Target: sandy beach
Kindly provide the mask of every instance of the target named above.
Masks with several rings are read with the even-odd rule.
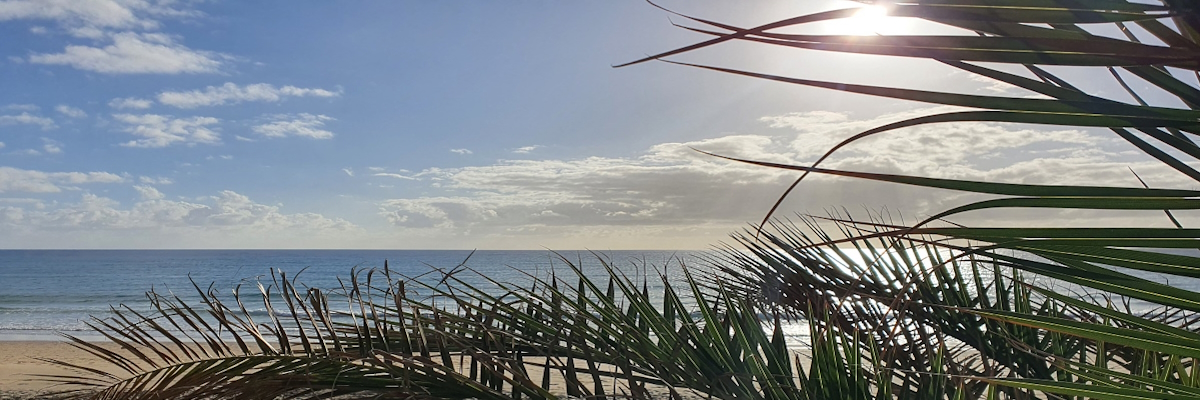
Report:
[[[77,349],[66,342],[60,341],[0,341],[0,400],[22,400],[52,398],[48,396],[57,389],[61,390],[63,386],[55,383],[39,380],[38,375],[74,374],[71,370],[38,360],[39,357],[79,364],[119,375],[124,374],[121,369],[102,363],[88,353]],[[551,392],[565,392],[565,384],[561,378],[554,378],[552,382]],[[667,393],[661,388],[653,388],[651,392],[667,397]],[[536,376],[540,376],[540,367],[530,367],[530,372]],[[701,398],[684,390],[684,398]],[[527,358],[528,361],[539,362],[534,358]]]
[[[55,389],[57,385],[51,382],[41,381],[36,375],[72,374],[71,370],[36,359],[47,358],[68,362],[85,364],[98,369],[115,372],[119,369],[101,364],[89,354],[72,347],[68,342],[54,341],[0,341],[0,400],[40,398]]]

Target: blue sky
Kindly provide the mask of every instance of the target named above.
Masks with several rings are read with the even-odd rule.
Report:
[[[110,0],[0,0],[0,183],[0,248],[299,248],[692,249],[708,247],[761,216],[794,175],[729,163],[696,154],[689,147],[782,162],[809,161],[838,139],[884,122],[938,111],[927,106],[810,89],[658,63],[614,69],[610,66],[703,39],[671,25],[666,13],[640,1],[526,2],[447,1],[285,2]],[[1130,180],[1126,165],[1163,184],[1180,181],[1102,133],[1037,127],[965,124],[911,129],[847,152],[830,167],[1025,182],[1105,182]],[[734,43],[676,57],[680,60],[814,78],[1014,96],[1013,89],[922,61],[849,56]],[[886,206],[921,216],[962,198],[857,182],[817,178],[785,212],[818,212],[834,205],[873,210]],[[848,1],[763,2],[751,7],[708,1],[672,1],[666,7],[739,25],[758,24],[804,13],[859,5]],[[844,32],[864,29],[852,23],[819,28]],[[1095,93],[1116,95],[1111,85],[1096,85]],[[901,20],[885,29],[914,29]]]

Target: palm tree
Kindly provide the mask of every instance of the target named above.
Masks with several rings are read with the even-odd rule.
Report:
[[[199,303],[147,293],[155,311],[146,314],[130,308],[113,309],[113,315],[90,323],[113,343],[105,344],[72,339],[75,346],[120,367],[125,373],[120,376],[80,365],[58,362],[80,374],[45,378],[73,386],[68,397],[96,399],[377,397],[482,398],[632,397],[637,398],[808,398],[817,391],[839,396],[869,393],[868,371],[845,358],[863,345],[832,336],[814,346],[820,351],[809,364],[799,362],[787,347],[781,324],[766,333],[759,315],[747,300],[729,295],[723,287],[705,287],[681,261],[683,279],[647,272],[653,266],[642,266],[641,274],[629,275],[600,258],[603,280],[594,279],[564,257],[565,275],[530,276],[528,288],[493,281],[490,288],[477,287],[462,277],[475,272],[460,266],[432,281],[396,275],[388,269],[355,271],[342,289],[329,293],[316,289],[302,290],[284,274],[273,274],[269,285],[260,285],[258,295],[267,307],[266,319],[256,321],[236,290],[229,302],[215,291],[197,288]],[[649,278],[662,285],[662,294],[649,294]]]
[[[973,34],[853,37],[775,33],[782,28],[849,16],[857,10],[838,10],[791,18],[747,29],[680,14],[700,27],[684,27],[713,39],[629,63],[657,60],[779,82],[972,109],[910,119],[864,131],[832,147],[811,165],[787,165],[729,158],[736,161],[803,172],[775,207],[809,174],[816,173],[997,196],[940,212],[912,225],[901,225],[876,217],[859,222],[847,216],[803,217],[801,227],[784,221],[735,237],[751,254],[728,249],[718,266],[738,279],[738,292],[844,333],[878,343],[892,383],[913,386],[932,375],[933,360],[948,366],[953,384],[978,397],[989,387],[1016,398],[1041,393],[1094,398],[1127,398],[1153,392],[1156,399],[1197,395],[1196,350],[1200,348],[1194,320],[1200,294],[1141,278],[1129,269],[1194,278],[1200,259],[1171,250],[1200,248],[1200,231],[1184,228],[1170,211],[1197,209],[1199,192],[1183,189],[1027,185],[882,174],[819,168],[821,163],[857,140],[911,126],[977,121],[1106,128],[1149,156],[1197,181],[1200,175],[1192,166],[1200,152],[1190,136],[1200,133],[1200,89],[1186,80],[1200,72],[1200,10],[1194,2],[1167,0],[1157,4],[1118,1],[1029,0],[909,0],[888,5],[892,16],[921,18]],[[925,58],[1045,96],[1041,98],[966,95],[821,81],[670,61],[666,57],[738,39],[790,48]],[[965,212],[1016,208],[1115,210],[1165,210],[1175,228],[969,227],[946,221]],[[1131,104],[1091,95],[1045,69],[1045,65],[1105,68],[1137,103]],[[1134,75],[1185,106],[1181,108],[1148,105],[1117,70]],[[1077,286],[1085,293],[1067,296],[1025,279],[1034,275]],[[985,66],[979,62],[1009,64],[1026,69],[1029,77]],[[1131,299],[1160,306],[1142,313],[1118,305]],[[1125,39],[1099,36],[1083,27],[1110,26]],[[832,223],[842,234],[833,238],[818,223]],[[848,258],[838,245],[852,245],[858,258]]]
[[[811,165],[789,165],[737,159],[730,160],[801,172],[796,185],[813,173],[989,195],[995,198],[954,207],[907,226],[878,215],[857,219],[843,213],[775,221],[771,209],[759,228],[742,233],[710,256],[707,268],[686,267],[682,281],[652,273],[630,274],[605,262],[603,279],[593,278],[568,261],[568,273],[531,278],[527,288],[494,281],[488,288],[470,285],[452,270],[435,283],[399,276],[388,270],[354,272],[340,291],[309,290],[280,274],[258,292],[269,313],[256,319],[237,292],[230,298],[196,286],[200,304],[150,293],[151,313],[122,308],[92,324],[114,344],[73,343],[124,370],[120,375],[71,364],[81,375],[49,378],[75,385],[78,398],[252,398],[353,396],[463,398],[551,398],[557,396],[711,396],[721,398],[1193,398],[1200,394],[1200,334],[1195,327],[1200,294],[1142,278],[1130,270],[1197,278],[1200,258],[1171,250],[1200,248],[1200,231],[1183,227],[1171,211],[1200,209],[1200,190],[1094,186],[1051,186],[956,180],[821,168],[820,164],[857,140],[911,126],[976,121],[1106,128],[1147,155],[1193,179],[1200,180],[1192,164],[1200,153],[1191,136],[1200,133],[1200,90],[1188,80],[1200,70],[1200,12],[1193,1],[1166,0],[1158,4],[1113,0],[902,0],[888,4],[890,15],[923,19],[971,34],[850,37],[779,33],[782,28],[853,16],[855,8],[804,15],[746,29],[688,15],[689,29],[712,39],[629,63],[657,60],[784,83],[972,109],[911,119],[864,131],[833,147]],[[791,48],[924,58],[1043,95],[1039,98],[967,95],[822,81],[677,62],[669,57],[733,41],[749,41]],[[969,227],[948,222],[963,213],[1018,208],[1166,211],[1175,228]],[[1106,68],[1136,101],[1136,105],[1085,93],[1044,66]],[[810,328],[811,359],[796,356],[781,329],[787,319],[804,319]],[[1178,100],[1182,107],[1151,106],[1124,79],[1130,74]],[[1092,25],[1115,27],[1124,39],[1090,34]],[[1021,75],[979,63],[1015,64],[1029,72]],[[1127,308],[1129,299],[1157,305],[1151,312]],[[1073,285],[1079,293],[1053,291],[1045,282]],[[661,296],[648,290],[651,278],[665,287]]]

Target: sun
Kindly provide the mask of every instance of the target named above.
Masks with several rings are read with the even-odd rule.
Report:
[[[888,7],[881,5],[868,5],[861,8],[851,17],[834,21],[829,28],[831,34],[854,35],[880,35],[899,34],[905,32],[907,23],[903,19],[889,16]]]

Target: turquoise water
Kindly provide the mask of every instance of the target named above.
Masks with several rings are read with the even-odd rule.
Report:
[[[543,275],[552,268],[567,272],[560,255],[583,265],[585,273],[602,273],[597,256],[589,252],[575,251],[554,253],[547,251],[481,251],[367,250],[0,250],[0,340],[58,340],[55,330],[92,339],[85,322],[92,316],[106,316],[110,306],[125,304],[138,308],[147,307],[145,292],[152,288],[159,293],[173,293],[186,300],[197,298],[192,280],[205,289],[209,285],[225,294],[241,283],[244,293],[257,294],[256,281],[270,284],[272,270],[286,272],[289,277],[301,272],[299,282],[308,286],[327,290],[341,287],[337,278],[348,279],[352,269],[382,268],[386,259],[392,272],[410,276],[422,275],[437,268],[451,269],[463,263],[483,275],[500,282],[519,284],[530,280],[526,273]],[[598,255],[619,267],[632,270],[644,265],[658,266],[671,265],[670,270],[678,271],[678,259],[694,264],[700,254],[678,251],[608,251]],[[476,275],[455,275],[487,288],[493,287]],[[263,312],[262,308],[251,308],[251,312]],[[424,279],[433,279],[436,274],[428,274]]]

